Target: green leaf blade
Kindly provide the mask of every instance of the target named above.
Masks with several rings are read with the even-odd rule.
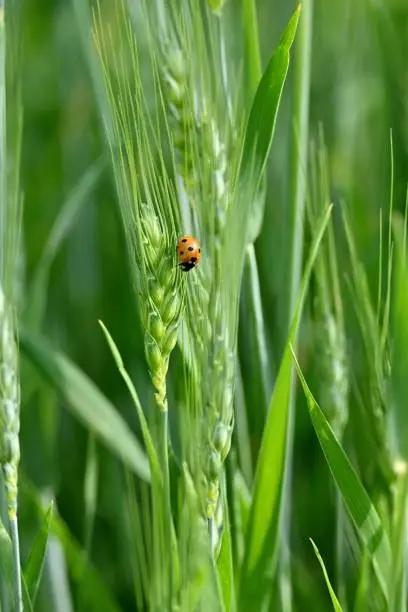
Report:
[[[239,609],[244,611],[250,608],[261,609],[271,592],[271,582],[279,546],[279,529],[285,469],[287,431],[292,383],[292,368],[291,343],[295,340],[310,276],[318,251],[322,239],[330,217],[331,207],[329,207],[320,221],[307,263],[287,343],[270,404],[257,464],[254,488],[246,536],[245,550],[239,585]]]
[[[58,391],[64,399],[72,414],[99,437],[112,452],[138,476],[149,483],[150,477],[150,472],[148,460],[139,442],[129,427],[111,403],[88,377],[72,362],[64,355],[53,348],[49,342],[40,335],[24,330],[21,334],[21,340],[20,345],[23,352],[37,367],[44,376]]]
[[[310,539],[312,545],[317,558],[321,567],[324,577],[333,605],[335,612],[343,612],[339,601],[334,591],[329,578],[324,562],[316,545],[312,539]]]
[[[391,549],[389,539],[381,520],[376,510],[358,477],[352,465],[324,415],[314,398],[308,386],[297,361],[294,357],[297,370],[308,404],[311,420],[328,465],[334,479],[357,529],[359,535],[370,557],[378,583],[386,601],[390,600],[388,589],[391,567]]]
[[[261,227],[265,200],[263,190],[258,192],[263,171],[265,167],[273,139],[278,111],[290,61],[290,51],[296,32],[301,8],[299,4],[289,21],[278,46],[273,53],[257,89],[250,112],[246,129],[239,173],[240,178],[245,184],[249,179],[254,185],[253,196],[250,200],[250,221],[247,238],[248,243],[253,242],[259,233]]]
[[[52,501],[42,521],[40,529],[35,539],[28,557],[24,570],[24,577],[29,597],[33,607],[35,603],[42,576],[44,565],[49,534],[52,520],[53,510],[53,504]]]

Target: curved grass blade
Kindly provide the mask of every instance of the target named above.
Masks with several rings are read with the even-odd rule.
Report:
[[[300,15],[301,5],[298,5],[289,21],[277,47],[273,53],[257,89],[250,112],[246,128],[242,153],[239,170],[239,178],[245,183],[250,179],[254,186],[254,192],[253,197],[249,199],[251,208],[247,236],[247,243],[254,242],[260,231],[263,217],[265,199],[263,191],[258,192],[263,171],[265,167],[273,138],[280,101],[290,62],[290,50],[293,43]]]
[[[118,369],[130,393],[136,409],[140,423],[143,437],[152,469],[155,474],[162,480],[162,473],[158,457],[145,415],[142,408],[137,392],[129,375],[124,366],[123,361],[116,344],[102,321],[99,322]]]
[[[377,581],[386,602],[390,599],[388,590],[391,566],[391,549],[389,539],[382,522],[376,510],[358,477],[352,465],[324,415],[314,398],[307,384],[294,354],[293,354],[299,378],[306,397],[313,426],[333,477],[357,529],[360,538],[370,557]]]
[[[34,364],[57,391],[61,394],[72,414],[105,443],[115,455],[119,458],[138,476],[146,481],[150,481],[150,471],[147,458],[141,447],[140,443],[115,408],[90,379],[67,357],[55,349],[42,335],[25,330],[21,331],[20,344],[22,351]]]
[[[292,365],[291,344],[295,341],[311,272],[326,228],[330,217],[331,207],[329,207],[318,225],[318,228],[305,269],[296,309],[293,317],[288,340],[270,404],[256,469],[254,489],[246,536],[245,550],[239,585],[239,609],[243,611],[250,609],[261,609],[271,592],[271,581],[279,545],[279,528],[281,517],[281,500],[284,483],[288,417],[292,382]]]
[[[339,601],[332,587],[325,565],[317,547],[312,539],[310,537],[310,541],[313,547],[314,551],[322,569],[325,580],[333,605],[335,612],[343,612]]]
[[[43,571],[50,528],[53,512],[53,502],[51,502],[45,514],[39,531],[35,539],[27,560],[24,570],[24,577],[27,590],[29,596],[33,607],[34,607]]]
[[[26,320],[32,325],[37,327],[40,323],[44,313],[48,282],[50,270],[55,257],[61,245],[71,230],[94,188],[100,178],[104,165],[104,160],[98,160],[85,172],[76,186],[68,196],[66,200],[63,204],[53,226],[44,248],[38,265],[35,274],[30,293],[30,298],[28,301],[28,309],[26,313]]]

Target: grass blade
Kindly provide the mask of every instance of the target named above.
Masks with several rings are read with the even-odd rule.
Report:
[[[23,352],[38,368],[56,390],[61,394],[72,414],[82,422],[89,430],[94,432],[110,449],[117,456],[138,476],[144,480],[149,481],[150,477],[149,464],[139,442],[115,408],[89,378],[67,357],[53,348],[51,344],[41,335],[24,330],[21,335],[21,348]]]
[[[26,313],[26,319],[32,325],[37,326],[41,321],[45,307],[45,301],[50,270],[55,257],[61,245],[71,230],[85,204],[87,203],[91,194],[101,175],[104,165],[103,161],[99,160],[90,167],[84,174],[77,185],[68,196],[64,203],[49,235],[36,270],[33,282],[31,288],[31,296],[28,302],[28,309]]]
[[[271,589],[271,578],[279,546],[279,526],[281,518],[281,503],[284,479],[288,418],[292,380],[292,361],[290,344],[295,340],[310,276],[318,251],[319,247],[330,217],[331,207],[329,207],[318,227],[305,270],[302,285],[283,358],[270,404],[257,464],[254,489],[246,537],[245,551],[239,586],[239,609],[244,611],[252,607],[260,609],[269,596]],[[271,464],[274,468],[271,474]]]
[[[315,553],[318,560],[322,569],[325,580],[333,605],[335,612],[342,612],[342,608],[332,587],[325,565],[317,547],[312,539],[310,539]]]
[[[250,213],[249,226],[247,234],[247,243],[253,242],[259,233],[263,217],[264,197],[257,193],[262,174],[266,164],[273,138],[280,101],[290,62],[290,49],[294,40],[299,19],[301,8],[299,4],[289,22],[270,60],[257,89],[250,113],[246,129],[240,166],[239,170],[241,179],[245,182],[251,177],[257,196],[250,199],[252,209]]]
[[[86,610],[98,612],[101,610],[108,612],[119,612],[120,608],[113,596],[109,588],[96,569],[91,565],[79,544],[72,534],[62,518],[59,514],[57,508],[54,508],[52,520],[50,524],[49,539],[49,547],[57,539],[63,548],[70,571],[70,576],[73,582],[82,586],[82,591],[83,599],[86,605]],[[41,517],[45,519],[48,510],[43,505],[43,501],[31,483],[27,479],[22,481],[22,488],[38,509]],[[68,609],[65,602],[60,602],[65,604],[61,609]]]
[[[378,584],[387,602],[389,598],[388,587],[390,577],[391,563],[391,551],[389,539],[379,516],[376,510],[342,447],[336,438],[333,431],[323,413],[314,398],[305,380],[295,356],[293,354],[298,374],[308,403],[311,420],[329,467],[357,529],[359,535],[370,556]]]
[[[124,367],[123,361],[116,345],[108,330],[100,320],[99,323],[102,329],[120,374],[124,380],[134,402],[140,423],[145,444],[153,472],[162,480],[162,474],[158,457],[145,415],[142,408],[138,395],[129,375]]]
[[[28,557],[24,570],[24,577],[28,593],[33,607],[35,603],[42,576],[50,528],[52,520],[53,510],[53,502],[51,502],[44,517],[39,531],[35,539]]]
[[[246,247],[242,292],[242,312],[241,316],[245,322],[241,332],[243,349],[241,359],[244,364],[243,371],[245,375],[245,387],[249,393],[251,401],[247,401],[249,406],[259,406],[257,413],[260,424],[253,426],[259,436],[270,397],[272,388],[271,377],[271,368],[266,343],[266,333],[262,306],[260,282],[254,245],[250,244]],[[252,420],[256,418],[254,413]]]

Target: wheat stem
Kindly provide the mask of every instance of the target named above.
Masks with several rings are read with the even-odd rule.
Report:
[[[290,271],[290,288],[288,304],[288,323],[292,320],[296,302],[299,294],[303,257],[303,230],[306,188],[306,177],[308,141],[309,100],[310,88],[311,58],[312,29],[313,25],[313,0],[306,0],[303,6],[302,15],[295,50],[295,66],[294,115],[291,150],[292,160],[292,177],[290,207],[290,249],[289,253]],[[288,611],[292,610],[292,595],[290,561],[290,526],[291,504],[292,468],[293,457],[295,402],[295,372],[293,371],[288,425],[287,446],[287,454],[285,466],[283,502],[283,528],[280,581],[280,592],[282,608]]]
[[[10,520],[10,529],[13,553],[14,584],[15,592],[15,598],[16,612],[23,612],[22,582],[21,573],[21,569],[19,545],[19,536],[17,515],[14,515]]]
[[[172,556],[172,542],[171,537],[172,515],[171,505],[170,482],[169,466],[168,447],[168,411],[162,411],[160,415],[160,444],[159,444],[161,459],[161,466],[163,474],[163,490],[165,513],[166,518],[165,523],[165,547],[166,563],[168,574],[168,598],[169,610],[171,610],[173,593],[173,579]]]

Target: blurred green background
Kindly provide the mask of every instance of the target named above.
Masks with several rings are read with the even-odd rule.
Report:
[[[59,211],[94,163],[97,175],[73,227],[53,261],[41,330],[91,377],[137,432],[138,424],[128,394],[114,366],[96,320],[105,321],[122,352],[142,400],[148,396],[150,385],[143,355],[143,344],[110,168],[73,8],[70,1],[39,0],[22,4],[24,134],[22,168],[24,199],[24,283],[21,310],[30,304],[36,268]],[[314,11],[309,133],[311,140],[317,140],[319,125],[323,126],[328,153],[333,202],[347,201],[360,257],[365,264],[373,296],[377,292],[380,209],[387,215],[390,177],[390,132],[392,128],[395,163],[395,208],[404,211],[408,160],[408,2],[403,0],[314,0]],[[81,544],[85,543],[84,480],[87,450],[94,441],[23,358],[21,436],[23,481],[31,482],[39,492],[54,494],[59,511],[72,536]],[[329,610],[329,599],[308,539],[314,538],[330,572],[333,568],[333,487],[302,398],[299,392],[295,438],[292,558],[295,571],[295,596],[299,610],[312,609],[303,602],[315,602],[313,610]],[[262,233],[256,244],[268,346],[274,368],[271,374],[272,382],[280,361],[287,332],[287,212],[289,193],[293,65],[285,89],[270,161],[267,208]],[[118,491],[123,475],[118,462],[98,444],[99,471],[97,507],[90,555],[96,568],[124,610],[133,610],[131,577],[123,543],[127,535],[123,520],[124,508]],[[283,0],[257,0],[264,66],[295,4]],[[24,486],[20,499],[23,557],[38,525],[28,486]],[[313,343],[306,313],[303,322],[299,351],[311,388],[315,390]],[[240,8],[239,0],[229,0],[226,8],[231,16],[231,40],[239,54],[239,25],[232,17]],[[80,577],[71,570],[73,610],[80,609]],[[46,576],[58,567],[58,552],[52,548]],[[349,328],[347,341],[354,347],[353,326]],[[341,273],[349,274],[345,257]],[[252,400],[249,388],[247,400],[250,413]]]

